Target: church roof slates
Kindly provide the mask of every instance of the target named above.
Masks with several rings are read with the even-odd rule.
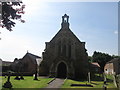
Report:
[[[33,62],[35,65],[36,63],[36,59],[38,58],[42,58],[38,56],[27,52],[26,54],[22,59],[23,61],[25,57],[29,57]]]
[[[65,35],[67,38],[71,38],[71,37],[75,39],[77,39],[75,40],[81,43],[82,43],[73,32],[69,29],[69,22],[68,22],[69,16],[68,17],[66,13],[63,17],[62,15],[62,21],[61,26],[62,24],[61,28],[57,33],[50,41],[50,42],[55,41],[53,40],[60,37],[62,37],[60,38],[65,37]],[[67,16],[67,22],[65,22],[66,20],[64,20],[65,16],[66,18]],[[64,26],[64,22],[66,24]],[[67,25],[66,23],[67,23],[68,23]],[[67,37],[66,34],[67,35],[68,35]]]

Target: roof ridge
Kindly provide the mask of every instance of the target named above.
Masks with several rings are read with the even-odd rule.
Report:
[[[31,55],[36,57],[41,58],[41,57],[31,53],[27,52],[28,55]]]

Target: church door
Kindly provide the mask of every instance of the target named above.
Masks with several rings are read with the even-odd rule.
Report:
[[[67,76],[67,67],[65,63],[62,62],[58,65],[57,70],[57,77],[60,78],[66,78]]]

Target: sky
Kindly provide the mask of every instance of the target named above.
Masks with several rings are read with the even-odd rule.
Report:
[[[111,55],[118,55],[118,3],[116,2],[42,2],[39,0],[35,0],[35,2],[34,2],[30,0],[23,0],[26,6],[25,10],[25,14],[21,16],[23,17],[21,18],[25,20],[25,23],[21,23],[20,21],[16,21],[16,26],[14,27],[12,32],[7,31],[9,30],[4,29],[0,29],[1,35],[0,33],[0,38],[2,38],[0,41],[0,58],[5,61],[14,61],[15,58],[22,58],[27,52],[27,51],[33,54],[40,56],[42,56],[42,52],[44,51],[45,47],[45,42],[49,42],[60,29],[61,27],[62,16],[66,13],[69,17],[70,28],[75,35],[79,38],[79,40],[86,43],[85,47],[86,47],[88,55],[92,56],[94,51],[97,51],[110,54]]]

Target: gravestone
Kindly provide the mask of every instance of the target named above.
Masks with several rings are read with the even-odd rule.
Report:
[[[6,83],[4,83],[3,87],[6,88],[12,88],[12,85],[10,81],[10,77],[11,73],[9,71],[8,73],[8,77]]]
[[[19,73],[17,71],[16,76],[14,79],[16,80],[20,80],[19,75]]]

